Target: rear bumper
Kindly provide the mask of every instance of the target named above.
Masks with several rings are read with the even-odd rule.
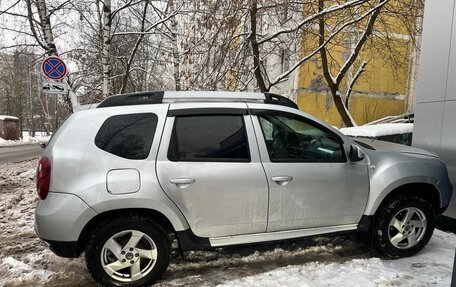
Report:
[[[75,258],[79,257],[80,253],[81,253],[78,247],[78,245],[76,241],[65,242],[57,241],[48,241],[44,240],[44,241],[49,247],[52,252],[58,256],[62,257],[71,258]]]
[[[38,236],[42,239],[50,244],[52,249],[53,248],[60,251],[62,246],[70,246],[69,242],[77,242],[84,227],[97,213],[78,197],[74,195],[70,194],[50,192],[45,200],[39,200],[35,212],[35,229]]]

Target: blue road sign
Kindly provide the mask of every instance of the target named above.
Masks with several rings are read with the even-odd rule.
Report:
[[[63,79],[67,73],[67,69],[65,64],[60,58],[53,56],[46,58],[43,62],[41,66],[42,71],[46,77],[50,79],[57,80]]]

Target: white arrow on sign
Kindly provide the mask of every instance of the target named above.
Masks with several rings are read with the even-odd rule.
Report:
[[[58,94],[67,94],[68,92],[68,87],[66,83],[56,82],[43,82],[42,87],[42,88],[45,93]]]

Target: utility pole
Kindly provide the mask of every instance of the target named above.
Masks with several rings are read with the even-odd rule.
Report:
[[[32,86],[32,82],[31,67],[30,69],[31,62],[29,62],[28,65],[29,86],[29,94],[30,112],[30,117],[31,127],[30,136],[33,137],[35,136],[35,129],[34,114],[33,105]]]

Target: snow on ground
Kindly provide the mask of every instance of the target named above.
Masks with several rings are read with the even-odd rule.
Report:
[[[7,140],[0,138],[0,147],[5,146],[14,146],[27,144],[40,143],[44,143],[49,141],[50,137],[50,135],[46,135],[46,133],[44,132],[37,132],[35,133],[35,137],[31,137],[27,131],[23,131],[22,136],[23,134],[23,138],[20,140]]]
[[[357,126],[357,127],[340,128],[339,131],[349,136],[362,137],[377,137],[398,134],[409,133],[413,133],[413,123],[380,123],[380,124]]]
[[[205,252],[186,252],[184,260],[177,252],[173,252],[170,267],[156,286],[224,286],[228,287],[257,286],[423,286],[450,286],[456,242],[456,235],[437,230],[427,247],[417,255],[409,258],[390,260],[375,252],[369,250],[357,241],[353,235],[315,237],[283,243],[274,243],[242,247],[233,247]],[[34,172],[37,163],[37,159],[14,164],[0,165],[0,286],[97,286],[90,278],[82,258],[74,259],[58,258],[36,237],[33,227],[33,213],[37,198],[34,185]]]

